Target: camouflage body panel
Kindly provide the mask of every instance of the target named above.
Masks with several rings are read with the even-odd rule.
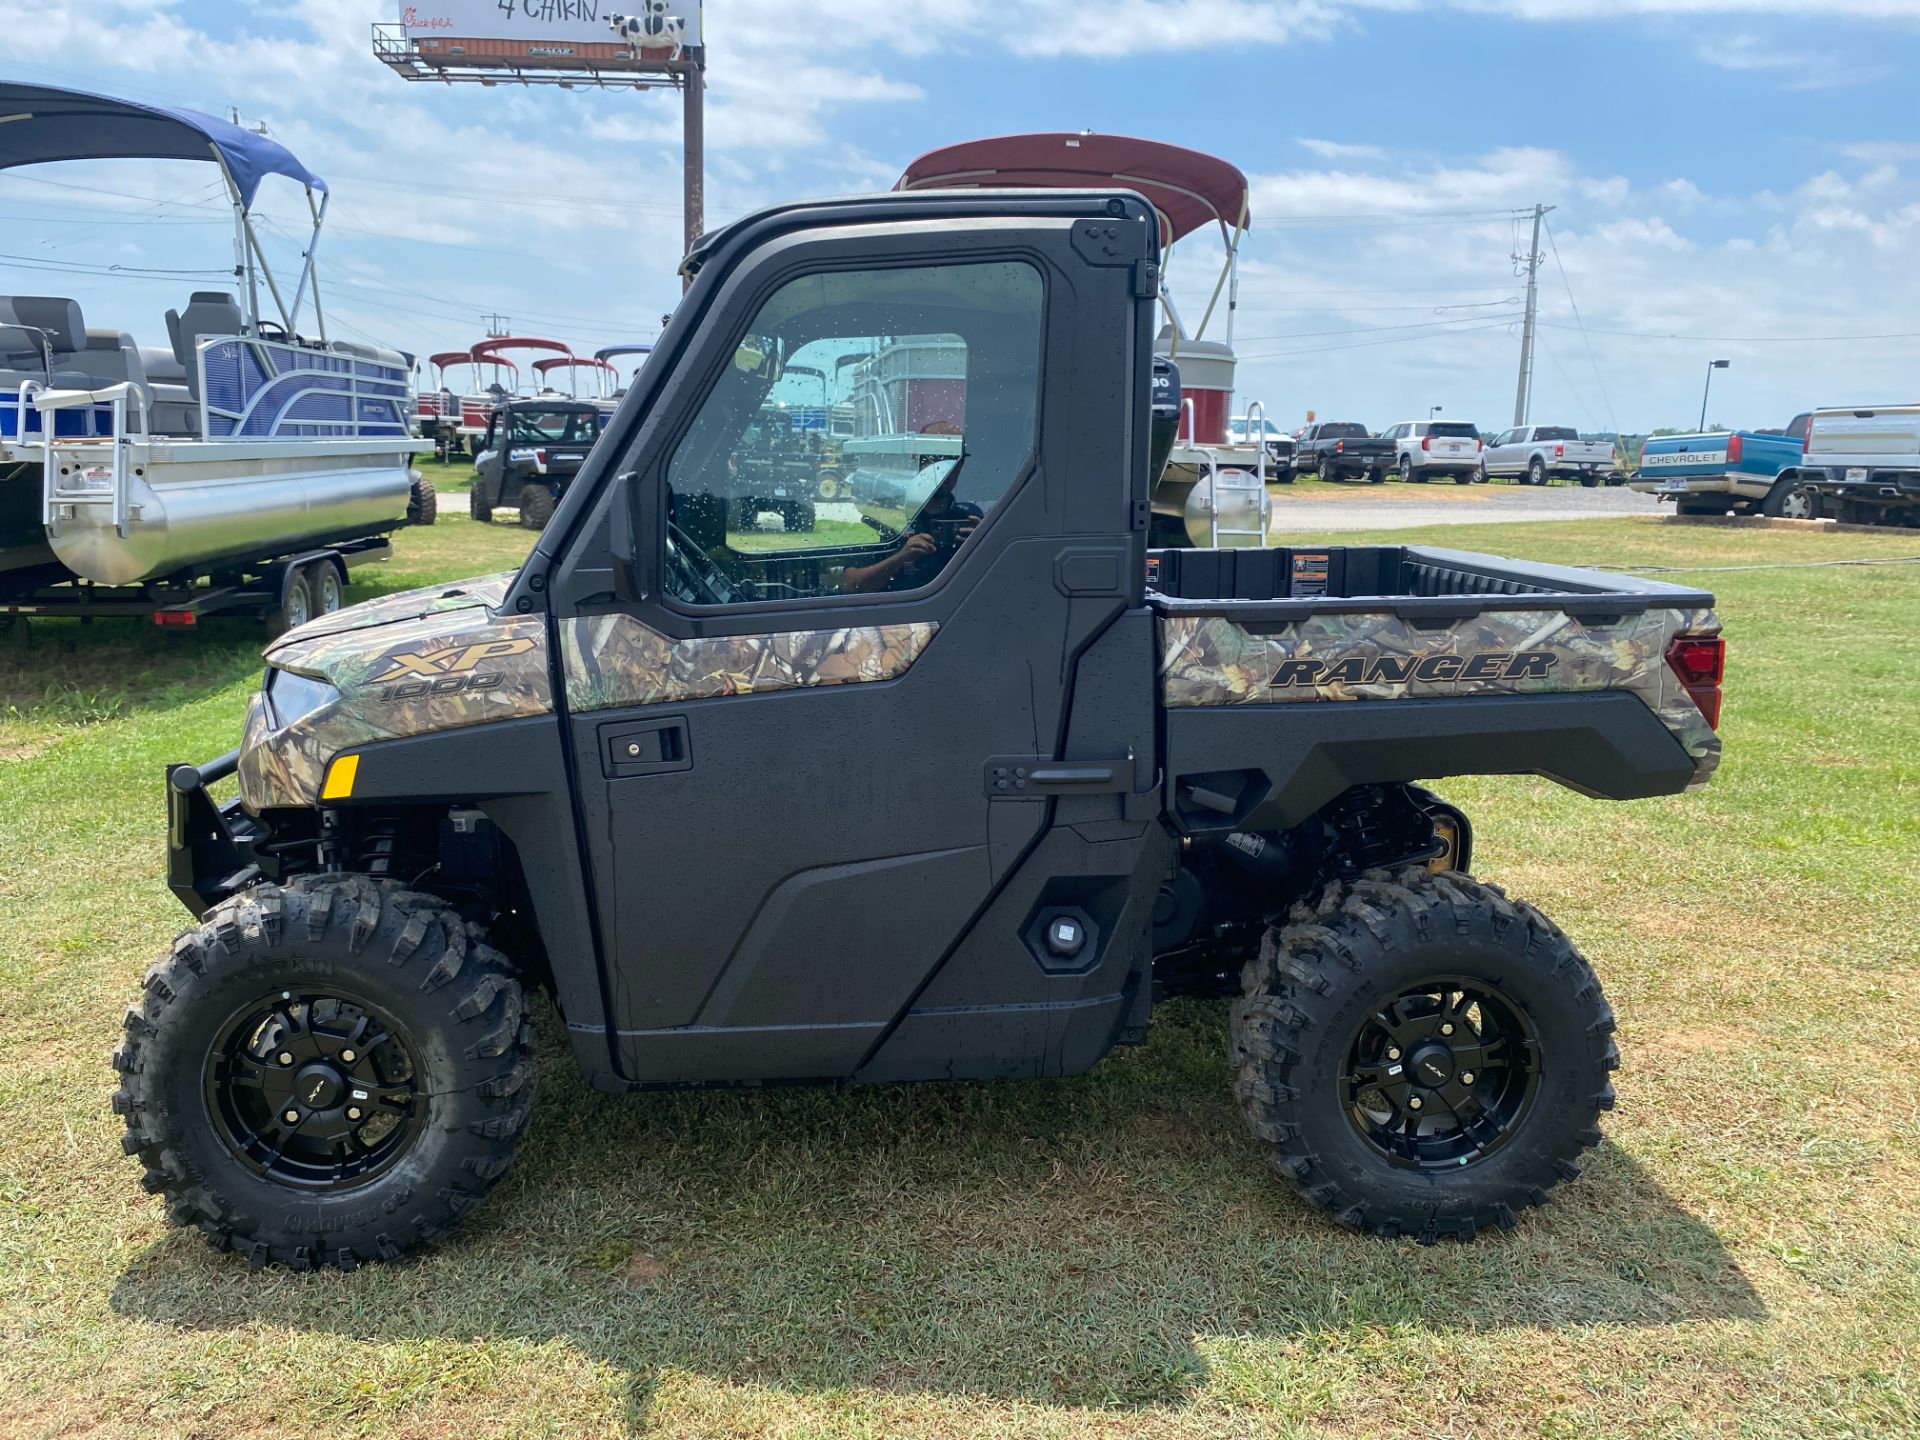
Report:
[[[553,710],[544,619],[537,617],[500,617],[475,602],[433,609],[372,627],[354,626],[303,640],[304,626],[283,638],[268,654],[273,667],[328,681],[340,696],[275,731],[262,694],[254,696],[250,706],[238,769],[243,806],[251,812],[275,806],[308,806],[317,802],[326,767],[336,753],[374,742],[548,713]]]
[[[282,637],[267,652],[272,667],[325,680],[340,696],[277,730],[263,693],[250,700],[238,769],[242,805],[248,810],[317,804],[327,766],[336,754],[380,741],[554,713],[545,617],[498,615],[510,575],[390,596],[323,617]],[[625,614],[567,620],[560,626],[569,707],[584,711],[892,679],[904,673],[924,650],[936,626],[916,624],[675,641]]]
[[[938,629],[931,623],[854,627],[830,630],[675,640],[624,614],[613,614],[562,621],[561,644],[568,708],[581,712],[833,685],[891,680],[908,671]]]
[[[1719,762],[1720,742],[1665,661],[1667,646],[1676,635],[1718,635],[1722,626],[1710,610],[1651,609],[1606,625],[1589,625],[1559,610],[1490,610],[1444,629],[1420,629],[1389,613],[1312,613],[1270,634],[1258,633],[1224,616],[1171,612],[1160,617],[1162,702],[1169,707],[1618,691],[1636,693],[1676,735],[1696,764],[1689,790],[1704,786]]]
[[[477,608],[499,609],[515,575],[512,571],[460,582],[412,589],[352,605],[330,614],[319,616],[275,640],[265,651],[268,661],[278,663],[279,653],[290,647],[302,645],[320,637],[351,632],[453,611]]]

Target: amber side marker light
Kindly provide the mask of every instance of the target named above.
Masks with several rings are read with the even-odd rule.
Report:
[[[351,798],[360,757],[355,753],[335,758],[330,766],[321,793],[321,800],[335,800]]]
[[[1667,663],[1710,726],[1717,730],[1721,713],[1726,648],[1723,637],[1680,636],[1672,641],[1666,653]]]

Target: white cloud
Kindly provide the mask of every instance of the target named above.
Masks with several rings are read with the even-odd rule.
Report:
[[[1385,148],[1372,145],[1348,143],[1319,138],[1299,137],[1295,143],[1322,159],[1348,161],[1382,160],[1388,157]]]

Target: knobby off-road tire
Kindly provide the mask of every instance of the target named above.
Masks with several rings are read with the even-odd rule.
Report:
[[[411,482],[409,501],[406,514],[407,523],[411,526],[432,526],[437,518],[437,493],[431,481],[421,478]]]
[[[1344,1226],[1379,1235],[1470,1240],[1487,1227],[1510,1227],[1520,1209],[1545,1202],[1550,1186],[1578,1175],[1577,1155],[1601,1140],[1597,1117],[1615,1103],[1609,1073],[1618,1067],[1614,1019],[1591,968],[1561,931],[1536,910],[1458,872],[1435,876],[1416,868],[1332,886],[1269,931],[1258,957],[1247,964],[1231,1023],[1236,1097],[1276,1169]],[[1361,1080],[1386,1074],[1386,1034],[1381,1019],[1430,1032],[1401,1058],[1410,1073],[1442,1044],[1471,1045],[1494,1032],[1506,1037],[1472,1062],[1485,1111],[1461,1100],[1461,1112],[1482,1117],[1466,1130],[1439,1093],[1410,1085],[1396,1105]],[[1483,1006],[1431,1009],[1405,997],[1452,983],[1496,996]],[[1383,1112],[1390,1142],[1427,1150],[1427,1163],[1391,1156],[1378,1142]],[[1436,1031],[1449,1013],[1459,1020],[1453,1040],[1441,1042]],[[1448,1158],[1447,1126],[1466,1157]],[[1423,1117],[1411,1116],[1408,1096],[1424,1096]],[[1489,1119],[1511,1111],[1511,1124],[1496,1133]],[[1398,1125],[1416,1124],[1411,1143]]]
[[[487,502],[482,480],[477,477],[469,493],[469,508],[470,518],[479,523],[488,524],[492,523],[494,511],[492,506]]]
[[[437,1240],[506,1174],[530,1117],[535,1086],[533,1038],[522,992],[506,961],[433,897],[360,877],[330,876],[255,888],[216,907],[149,969],[113,1063],[122,1080],[112,1106],[127,1122],[123,1148],[143,1164],[145,1189],[165,1195],[171,1222],[202,1229],[213,1248],[300,1270],[394,1259]],[[338,1108],[310,1110],[301,1128],[258,1122],[261,1095],[245,1082],[247,1070],[296,1092],[276,1106],[298,1106],[330,1062],[344,1078]],[[349,1179],[329,1172],[329,1146],[316,1133],[343,1127],[352,1095],[373,1118],[360,1137],[392,1123]],[[392,1086],[396,1054],[408,1060],[412,1083]],[[278,1011],[264,1031],[253,1029],[254,1015]],[[265,1160],[277,1137],[282,1154]]]
[[[548,488],[538,485],[528,485],[522,488],[519,506],[519,523],[522,528],[535,531],[543,530],[552,518],[556,508],[555,498]]]

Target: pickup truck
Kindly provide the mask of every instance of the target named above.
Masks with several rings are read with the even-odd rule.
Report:
[[[1801,519],[1798,486],[1779,483],[1783,471],[1800,462],[1810,416],[1802,413],[1783,431],[1755,430],[1650,437],[1644,444],[1636,477],[1628,488],[1674,503],[1678,514],[1686,515],[1763,514]]]
[[[1394,457],[1393,442],[1383,437],[1373,437],[1364,425],[1354,422],[1319,422],[1305,427],[1297,436],[1293,456],[1295,472],[1312,473],[1325,480],[1363,478],[1374,484],[1382,483]]]
[[[1394,451],[1393,468],[1400,480],[1423,484],[1436,477],[1453,479],[1457,484],[1473,484],[1479,479],[1482,442],[1477,428],[1469,422],[1427,420],[1403,422],[1382,432]]]
[[[1812,413],[1804,457],[1798,466],[1782,473],[1781,481],[1792,488],[1787,513],[1810,519],[1827,516],[1851,523],[1920,526],[1920,405],[1821,408]]]
[[[1710,595],[1690,586],[1409,546],[1148,550],[1156,443],[1150,391],[1160,219],[1148,200],[1118,188],[912,192],[795,204],[750,215],[699,241],[676,317],[518,572],[377,599],[317,620],[274,645],[233,753],[166,771],[168,885],[197,920],[148,973],[115,1058],[126,1145],[171,1219],[258,1263],[313,1269],[393,1258],[439,1239],[506,1173],[532,1117],[537,1058],[527,996],[545,990],[574,1062],[597,1089],[1054,1077],[1084,1072],[1117,1045],[1141,1044],[1164,996],[1232,993],[1232,1086],[1256,1144],[1308,1202],[1355,1230],[1431,1241],[1504,1227],[1576,1171],[1613,1099],[1614,1019],[1588,961],[1541,912],[1476,879],[1469,819],[1418,781],[1522,773],[1619,800],[1694,790],[1715,771],[1724,650]],[[965,443],[920,507],[866,542],[834,529],[740,538],[723,523],[755,421],[787,358],[875,355],[930,337],[966,358],[937,396]]]
[[[1614,465],[1614,447],[1610,442],[1584,442],[1574,428],[1536,424],[1503,431],[1488,443],[1483,459],[1484,474],[1489,478],[1502,478],[1541,487],[1554,478],[1574,479],[1588,487],[1620,484],[1624,478]]]

